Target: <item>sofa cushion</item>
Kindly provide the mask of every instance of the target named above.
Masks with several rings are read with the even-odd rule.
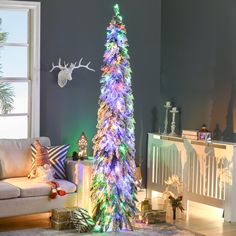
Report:
[[[49,160],[50,164],[51,164],[55,171],[55,178],[58,179],[64,179],[66,178],[65,167],[65,163],[67,155],[67,152],[70,146],[69,144],[65,144],[63,145],[46,147],[48,152]],[[32,166],[31,170],[34,169],[34,168],[36,164],[36,154],[37,154],[35,146],[32,143],[31,147],[32,153]]]
[[[15,177],[19,177],[26,176],[29,174],[31,167],[31,144],[34,142],[35,138],[30,138],[26,139],[0,139],[0,179],[10,178]],[[42,137],[38,138],[42,144],[46,146],[50,145],[50,141],[49,138],[45,137]]]
[[[7,183],[0,181],[0,200],[5,199],[16,198],[20,196],[20,189],[17,187]]]
[[[29,179],[26,177],[21,177],[17,178],[11,178],[2,180],[2,182],[11,184],[19,188],[20,190],[20,196],[23,197],[42,196],[49,195],[51,188],[47,183],[38,183],[33,180],[35,179]],[[56,180],[56,182],[58,182],[62,189],[66,191],[66,193],[72,193],[76,191],[76,185],[66,180]]]

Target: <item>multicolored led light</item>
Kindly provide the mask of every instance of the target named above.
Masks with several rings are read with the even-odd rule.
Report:
[[[93,139],[95,163],[91,190],[92,192],[92,199],[95,204],[93,216],[96,226],[101,232],[109,230],[117,231],[121,229],[133,229],[132,222],[136,212],[136,200],[137,188],[135,184],[135,147],[134,126],[135,122],[133,116],[134,111],[133,104],[133,98],[131,86],[131,71],[128,52],[128,41],[126,35],[126,29],[119,12],[119,7],[117,3],[114,7],[115,14],[107,28],[107,41],[105,45],[106,49],[104,55],[104,65],[102,66],[101,89],[101,94],[99,98],[99,106],[98,115],[97,132]]]

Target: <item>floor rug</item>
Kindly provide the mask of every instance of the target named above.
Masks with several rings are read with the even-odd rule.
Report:
[[[178,228],[174,225],[168,224],[162,224],[158,225],[146,226],[145,225],[141,228],[140,224],[134,231],[107,232],[105,233],[79,233],[74,230],[67,230],[59,231],[51,229],[39,229],[41,228],[32,229],[20,230],[16,231],[0,232],[0,236],[58,236],[56,235],[63,236],[73,236],[78,235],[83,236],[81,235],[88,236],[102,236],[111,235],[132,236],[130,235],[137,236],[167,236],[165,235],[172,236],[202,236],[202,234],[198,234],[187,230]]]

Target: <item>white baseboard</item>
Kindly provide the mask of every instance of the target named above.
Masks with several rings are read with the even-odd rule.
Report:
[[[223,214],[223,210],[222,208],[218,208],[204,204],[196,202],[190,201],[188,201],[188,210],[191,211],[191,214],[195,214],[195,213],[199,215],[200,214],[208,215],[212,218],[222,218]]]

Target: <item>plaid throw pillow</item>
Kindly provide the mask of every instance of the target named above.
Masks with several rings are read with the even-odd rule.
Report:
[[[66,145],[54,146],[46,147],[48,151],[49,159],[50,164],[51,164],[55,171],[55,178],[58,179],[64,179],[66,178],[65,169],[65,163],[67,152],[69,148],[70,145],[68,144],[64,144]],[[31,170],[34,168],[35,164],[36,154],[36,150],[34,145],[32,143],[31,145],[32,161],[32,165]]]

